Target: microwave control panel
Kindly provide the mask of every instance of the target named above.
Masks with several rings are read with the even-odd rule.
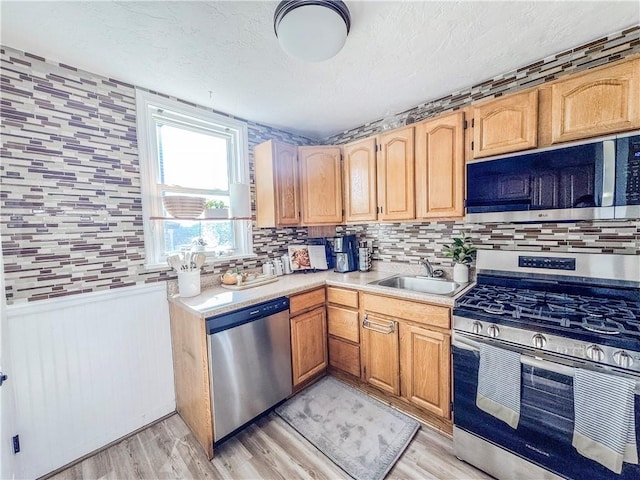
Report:
[[[634,137],[630,139],[629,156],[627,166],[627,173],[626,196],[627,204],[634,205],[640,204],[640,137]]]

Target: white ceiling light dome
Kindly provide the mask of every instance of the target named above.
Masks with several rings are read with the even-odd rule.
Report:
[[[275,10],[274,19],[274,30],[281,46],[289,55],[302,60],[312,62],[318,62],[326,60],[337,54],[343,47],[350,29],[350,13],[344,2],[327,0],[291,0],[280,2]]]

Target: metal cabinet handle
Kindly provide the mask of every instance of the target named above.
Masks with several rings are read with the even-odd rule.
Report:
[[[370,330],[378,333],[385,334],[390,334],[395,332],[395,322],[391,321],[387,324],[385,323],[381,323],[369,320],[367,314],[365,314],[363,320],[362,325],[364,329]]]

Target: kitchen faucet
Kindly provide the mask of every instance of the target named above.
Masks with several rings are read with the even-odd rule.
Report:
[[[434,269],[429,260],[425,258],[425,259],[420,261],[419,263],[421,263],[425,268],[427,272],[427,276],[430,277],[434,277],[436,278],[441,277],[444,275],[444,271],[441,269]]]

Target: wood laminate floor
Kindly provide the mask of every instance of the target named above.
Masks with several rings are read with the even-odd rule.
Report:
[[[90,457],[50,478],[57,480],[84,479],[280,479],[351,479],[345,473],[274,413],[260,419],[216,449],[214,459],[209,461],[182,419],[176,414]],[[452,453],[452,440],[424,426],[419,431],[387,477],[393,479],[488,479],[493,478],[457,459]]]

